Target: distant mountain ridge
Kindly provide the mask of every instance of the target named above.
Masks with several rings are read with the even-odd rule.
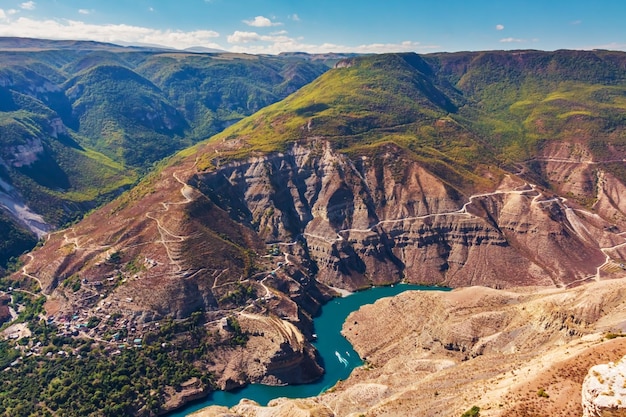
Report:
[[[22,51],[30,49],[33,50],[57,50],[62,49],[75,51],[78,50],[87,50],[91,51],[98,50],[106,50],[114,52],[137,50],[171,50],[171,48],[161,47],[125,46],[112,43],[94,41],[80,40],[54,40],[30,38],[12,37],[0,37],[0,51]]]
[[[195,46],[193,47],[185,48],[185,51],[189,52],[200,53],[224,53],[229,52],[224,50],[214,48],[210,48],[199,46]]]
[[[207,138],[243,117],[290,94],[328,69],[326,65],[295,58],[258,57],[239,54],[203,54],[142,47],[128,47],[92,41],[59,41],[18,38],[0,38],[0,183],[1,203],[3,236],[7,236],[6,251],[0,249],[0,269],[11,256],[18,255],[36,240],[28,225],[13,212],[2,209],[3,204],[15,204],[44,218],[48,231],[74,219],[88,210],[120,193],[155,163],[176,151]],[[19,223],[27,230],[14,230]],[[8,236],[19,236],[19,242]]]

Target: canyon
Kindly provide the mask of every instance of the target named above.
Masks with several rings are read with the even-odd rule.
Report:
[[[525,410],[551,406],[554,414],[579,412],[582,379],[594,361],[615,361],[625,354],[618,339],[604,340],[608,331],[621,335],[625,321],[621,299],[626,272],[625,125],[622,121],[626,55],[600,51],[500,52],[425,55],[407,54],[348,58],[290,96],[225,129],[222,133],[168,158],[129,191],[68,228],[48,233],[36,250],[25,256],[12,281],[44,298],[41,315],[51,325],[96,344],[104,355],[125,355],[119,345],[162,358],[188,355],[193,370],[162,390],[159,412],[166,412],[216,389],[231,389],[250,383],[288,384],[312,381],[323,372],[311,343],[314,338],[313,318],[326,301],[343,293],[402,282],[456,288],[451,293],[408,293],[364,307],[346,321],[344,333],[367,364],[328,393],[312,399],[272,401],[269,410],[245,401],[232,410],[214,409],[204,413],[336,415],[382,415],[419,414],[432,409],[441,415],[459,415],[476,404],[484,415],[524,415]],[[593,66],[580,68],[578,62],[592,62],[614,75],[609,84]],[[512,92],[506,99],[493,91],[495,85]],[[151,415],[140,403],[132,413]]]
[[[622,335],[626,316],[623,294],[626,289],[626,280],[622,278],[570,288],[496,290],[484,287],[469,287],[446,292],[429,292],[409,291],[363,307],[349,316],[343,327],[343,333],[367,363],[332,389],[316,397],[297,399],[278,398],[265,407],[246,399],[230,409],[214,405],[191,415],[195,417],[238,416],[385,416],[406,415],[459,416],[472,407],[479,407],[481,416],[513,416],[536,415],[570,416],[583,415],[582,386],[590,368],[596,364],[620,360],[626,349],[621,337],[606,337],[608,333]],[[609,379],[610,374],[600,370],[598,378]]]

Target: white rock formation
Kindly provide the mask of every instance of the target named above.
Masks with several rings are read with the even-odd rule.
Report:
[[[582,395],[583,417],[587,417],[626,416],[626,356],[617,363],[611,362],[607,364],[596,365],[590,369],[583,383],[582,390]]]

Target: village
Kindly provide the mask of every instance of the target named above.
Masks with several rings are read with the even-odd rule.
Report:
[[[63,286],[65,290],[80,296],[74,300],[74,310],[70,312],[61,312],[47,316],[43,308],[37,313],[40,324],[46,328],[46,332],[54,335],[55,343],[46,346],[35,336],[25,321],[20,320],[20,315],[27,309],[27,305],[40,295],[24,289],[8,287],[5,292],[0,291],[0,318],[5,318],[0,323],[0,340],[4,339],[14,343],[14,348],[20,355],[5,368],[18,367],[24,359],[33,356],[42,356],[49,359],[72,356],[80,359],[84,353],[85,345],[71,342],[77,340],[88,341],[90,346],[93,342],[99,343],[106,355],[117,356],[127,349],[141,349],[144,345],[146,334],[157,334],[162,326],[162,321],[172,321],[167,318],[163,320],[140,323],[133,305],[134,301],[133,297],[108,297],[115,288],[129,279],[142,279],[141,274],[135,273],[129,276],[116,269],[114,276],[96,280],[81,279],[77,277],[71,277],[65,280]],[[277,272],[290,263],[288,255],[280,251],[278,245],[269,245],[263,261],[265,272],[256,273],[251,280],[265,290],[256,294],[256,298],[247,301],[246,306],[237,308],[237,310],[246,309],[255,303],[265,304],[276,297],[263,281],[276,276]],[[158,265],[156,259],[144,258],[141,268],[144,272]],[[228,328],[226,317],[216,317],[206,325],[217,323],[219,328]],[[163,343],[161,347],[165,348],[168,343]]]

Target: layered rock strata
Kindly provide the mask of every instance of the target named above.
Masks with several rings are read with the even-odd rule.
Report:
[[[235,220],[246,224],[268,243],[305,242],[308,255],[318,267],[317,280],[333,286],[351,289],[396,282],[402,279],[413,282],[454,286],[483,285],[502,288],[523,285],[565,285],[599,275],[597,268],[606,260],[602,250],[623,243],[624,239],[609,231],[612,225],[531,184],[509,176],[494,181],[492,191],[464,195],[392,146],[381,149],[381,153],[373,157],[351,158],[333,151],[327,143],[319,142],[314,146],[295,146],[288,152],[229,164],[211,173],[197,175],[193,184]]]

